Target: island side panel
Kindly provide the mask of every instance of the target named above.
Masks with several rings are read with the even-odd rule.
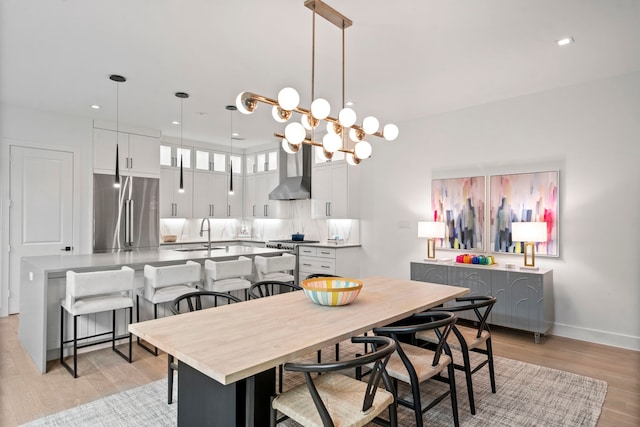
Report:
[[[21,285],[19,328],[19,337],[22,345],[30,356],[40,373],[46,373],[46,330],[47,320],[46,287],[47,283],[46,272],[26,261],[21,260]]]

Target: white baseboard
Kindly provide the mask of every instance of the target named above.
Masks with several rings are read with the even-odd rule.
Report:
[[[555,323],[554,324],[549,334],[573,339],[591,342],[606,345],[624,348],[637,351],[640,351],[640,337],[613,333],[611,332],[577,327]]]

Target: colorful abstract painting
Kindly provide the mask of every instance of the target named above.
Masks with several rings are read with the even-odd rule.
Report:
[[[558,171],[541,172],[491,176],[489,185],[490,219],[490,251],[499,252],[522,253],[521,244],[511,240],[511,224],[516,221],[533,222],[547,222],[547,242],[536,243],[536,255],[558,256],[558,195],[559,175]]]
[[[445,238],[436,243],[436,247],[453,249],[483,251],[485,250],[485,176],[459,178],[441,179],[432,180],[432,186],[431,190],[433,221],[446,222]]]

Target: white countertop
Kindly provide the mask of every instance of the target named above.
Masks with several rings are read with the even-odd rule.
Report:
[[[134,266],[155,263],[169,263],[175,261],[207,259],[222,259],[231,257],[261,255],[266,254],[276,254],[286,252],[282,250],[238,245],[232,245],[225,249],[212,250],[210,256],[206,249],[199,251],[182,252],[173,250],[163,250],[131,251],[111,253],[105,253],[78,255],[63,255],[23,257],[22,261],[28,263],[35,268],[50,272],[65,272],[72,269],[89,269],[100,267]]]
[[[301,246],[312,247],[333,248],[339,249],[344,248],[362,247],[361,246],[360,244],[336,244],[324,242],[314,243],[305,243],[303,242],[298,245]]]
[[[351,243],[339,244],[329,243],[325,241],[316,243],[307,243],[304,241],[298,242],[299,246],[325,247],[326,248],[344,248],[361,247],[361,244],[349,244]],[[269,239],[247,238],[238,238],[234,239],[228,239],[210,240],[213,246],[219,245],[224,242],[232,242],[239,243],[243,242],[262,243],[266,243],[273,240],[280,240],[278,239]],[[173,242],[160,242],[160,246],[164,246],[199,243],[206,244],[207,239],[195,238],[197,239],[184,239]]]

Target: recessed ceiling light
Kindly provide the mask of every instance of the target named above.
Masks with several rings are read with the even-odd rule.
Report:
[[[232,137],[238,137],[239,135],[239,134],[234,132],[233,134],[232,132]]]
[[[100,105],[94,104],[90,106],[92,107],[90,108],[95,109],[100,109],[101,107]]]
[[[181,123],[178,121],[172,121],[172,124],[174,125],[178,125]]]
[[[352,101],[347,101],[345,104],[346,106],[351,107],[355,105],[356,104]]]
[[[563,38],[556,40],[557,45],[559,46],[563,46],[568,45],[574,42],[575,41],[573,37],[567,37]]]

